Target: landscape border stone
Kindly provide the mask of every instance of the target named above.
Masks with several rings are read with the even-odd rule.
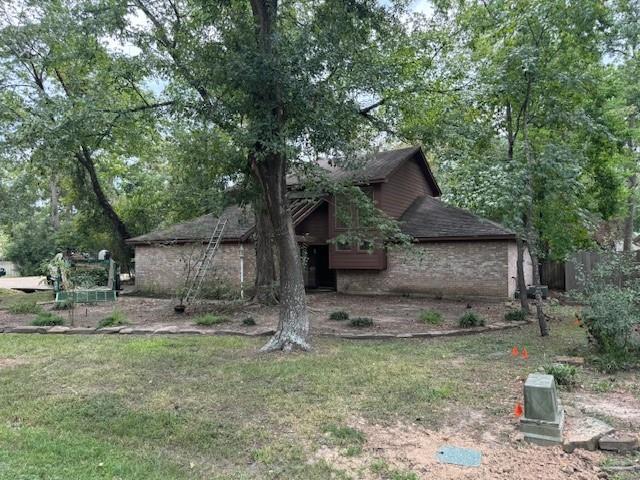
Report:
[[[273,335],[276,330],[269,328],[250,331],[230,330],[212,330],[192,328],[183,328],[173,325],[169,325],[157,328],[126,326],[105,327],[101,328],[56,326],[49,327],[35,326],[26,326],[6,327],[0,326],[0,333],[13,333],[28,334],[32,333],[45,334],[84,334],[89,335],[93,334],[152,335],[202,335],[225,336],[239,336],[256,337]],[[517,328],[527,324],[529,322],[524,321],[520,322],[498,323],[489,326],[463,329],[454,329],[426,332],[404,333],[400,334],[367,332],[357,333],[334,333],[324,332],[316,334],[316,336],[337,338],[353,340],[381,340],[407,338],[435,338],[453,336],[458,336]]]

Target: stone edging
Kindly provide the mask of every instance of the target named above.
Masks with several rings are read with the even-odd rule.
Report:
[[[31,334],[95,334],[144,335],[173,334],[196,335],[209,335],[220,336],[231,335],[255,337],[273,335],[276,331],[272,329],[263,329],[250,332],[231,330],[209,330],[194,328],[180,328],[176,326],[169,326],[157,328],[121,326],[117,327],[97,328],[57,326],[50,327],[38,326],[20,326],[16,327],[0,327],[0,333]],[[483,327],[464,329],[456,329],[425,332],[396,334],[376,333],[318,333],[316,336],[358,340],[412,338],[432,338],[467,335],[492,331],[496,331],[519,327],[530,322],[520,322],[498,323]]]

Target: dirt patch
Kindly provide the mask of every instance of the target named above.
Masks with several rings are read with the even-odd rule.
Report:
[[[0,358],[0,369],[12,367],[24,364],[25,362],[21,360],[17,359],[9,358]]]
[[[308,295],[307,299],[313,334],[358,334],[362,333],[385,334],[401,334],[431,332],[456,329],[459,317],[467,311],[472,310],[482,316],[488,325],[504,321],[504,314],[509,308],[505,302],[472,300],[466,301],[439,300],[424,298],[410,298],[399,296],[360,296],[331,293],[313,293]],[[276,328],[278,321],[278,307],[265,307],[248,302],[234,303],[213,301],[204,303],[184,314],[176,314],[173,309],[176,300],[123,295],[115,303],[92,305],[78,305],[73,312],[61,311],[54,312],[64,318],[66,325],[80,327],[94,327],[117,308],[124,315],[131,326],[157,328],[173,325],[180,327],[193,326],[194,316],[208,311],[229,319],[211,330],[234,330],[246,332]],[[374,322],[372,327],[361,328],[351,327],[348,321],[335,321],[328,318],[332,311],[347,311],[351,317],[371,317]],[[29,325],[35,315],[16,315],[0,309],[0,327]],[[425,310],[435,310],[442,315],[442,323],[438,325],[425,324],[419,321],[420,313]],[[248,317],[254,318],[256,326],[245,326],[242,321]],[[48,310],[52,309],[52,304],[43,306]]]
[[[640,401],[630,393],[616,393],[598,394],[579,392],[580,393],[565,394],[565,403],[572,406],[585,414],[601,417],[609,421],[617,428],[628,428],[636,430],[640,428]]]
[[[317,460],[321,459],[357,478],[364,480],[384,478],[391,472],[412,472],[422,479],[455,480],[459,479],[490,480],[495,479],[526,480],[533,479],[562,480],[566,479],[597,480],[601,471],[598,466],[604,457],[600,452],[577,451],[568,455],[559,447],[539,447],[525,443],[515,429],[515,422],[505,419],[504,424],[485,425],[485,430],[495,430],[499,433],[490,436],[469,432],[465,426],[452,427],[436,432],[414,424],[399,424],[389,427],[368,424],[362,420],[352,422],[352,426],[365,433],[367,440],[362,454],[356,457],[346,457],[337,449],[322,447],[316,454]],[[482,452],[482,464],[477,468],[440,464],[437,459],[438,450],[445,444],[477,449]],[[499,441],[500,431],[511,431],[508,439]],[[380,475],[381,464],[387,473]]]

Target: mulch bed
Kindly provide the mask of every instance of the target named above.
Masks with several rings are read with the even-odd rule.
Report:
[[[330,293],[312,293],[307,296],[313,335],[332,335],[350,338],[374,338],[420,336],[436,336],[477,332],[518,325],[518,323],[504,321],[504,313],[515,306],[512,302],[469,300],[464,301],[394,296],[363,296],[345,295]],[[79,305],[72,311],[64,310],[55,312],[65,320],[65,326],[86,329],[95,329],[100,321],[117,309],[126,317],[127,328],[138,333],[151,333],[159,329],[174,326],[180,331],[226,334],[266,335],[277,327],[278,317],[278,306],[266,307],[247,302],[204,302],[182,314],[173,312],[174,300],[124,295],[118,298],[116,304]],[[35,315],[31,314],[17,315],[0,309],[0,329],[10,332],[11,328],[29,326]],[[370,327],[351,327],[348,321],[328,320],[332,311],[346,311],[352,317],[370,317],[375,323]],[[459,316],[471,310],[485,318],[486,328],[460,329],[458,325]],[[194,325],[195,318],[204,313],[211,313],[228,318],[226,322],[210,327],[202,327]],[[436,310],[442,315],[443,321],[441,325],[431,325],[420,322],[419,317],[422,310]],[[242,323],[248,316],[255,320],[256,326],[247,326]],[[47,310],[52,310],[53,304],[42,305]],[[163,333],[178,333],[167,331]]]

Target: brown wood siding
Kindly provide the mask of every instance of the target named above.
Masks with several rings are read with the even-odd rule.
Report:
[[[335,244],[329,245],[329,268],[334,269],[351,269],[358,270],[362,269],[373,270],[382,270],[386,268],[386,251],[383,249],[377,249],[370,253],[366,251],[361,251],[354,245],[347,251],[337,250]],[[337,235],[335,218],[335,202],[333,196],[329,201],[328,211],[329,227],[329,238],[334,239]],[[378,206],[380,203],[380,184],[371,185],[373,189],[373,200]]]
[[[326,244],[329,237],[329,207],[327,203],[323,203],[296,227],[295,231],[297,236],[305,236],[309,241],[304,243],[320,245]]]
[[[414,158],[407,162],[391,175],[386,183],[381,184],[379,208],[392,217],[396,219],[400,217],[414,201],[416,198],[428,195],[434,197],[434,193],[425,176],[424,166],[422,166],[418,163],[419,159]]]

